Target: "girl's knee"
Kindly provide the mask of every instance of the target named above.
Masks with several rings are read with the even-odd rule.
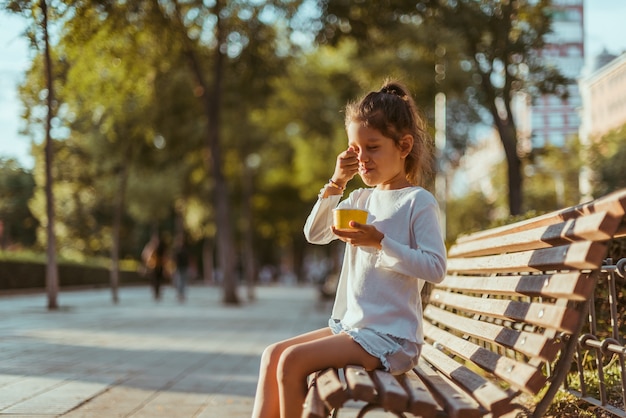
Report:
[[[284,349],[279,357],[277,369],[277,376],[280,381],[284,382],[292,380],[301,380],[306,377],[302,367],[303,360],[302,356],[303,354],[296,344],[295,346],[291,346]]]
[[[266,347],[263,352],[261,358],[261,363],[266,365],[273,364],[277,364],[281,354],[284,349],[279,341],[279,343],[274,343]]]
[[[286,341],[280,341],[267,346],[264,350],[262,354],[261,361],[261,365],[266,367],[270,367],[276,370],[280,362],[281,357],[284,355],[285,351],[290,349],[291,345]]]

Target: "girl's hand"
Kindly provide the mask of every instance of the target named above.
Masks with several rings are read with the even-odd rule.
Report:
[[[378,249],[382,248],[381,242],[384,237],[383,233],[377,230],[374,226],[366,224],[361,224],[351,220],[350,226],[354,229],[349,231],[336,229],[334,226],[331,226],[332,232],[342,241],[354,246],[359,246],[374,247]]]
[[[346,151],[344,151],[337,156],[335,169],[332,178],[332,180],[340,186],[345,187],[348,182],[357,174],[359,165],[358,156],[353,147],[349,147]]]

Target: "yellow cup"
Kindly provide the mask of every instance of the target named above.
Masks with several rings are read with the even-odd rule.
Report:
[[[334,225],[336,229],[343,230],[349,230],[354,229],[349,225],[350,221],[354,221],[364,225],[367,222],[368,212],[364,210],[356,209],[336,209],[333,211],[334,219]]]

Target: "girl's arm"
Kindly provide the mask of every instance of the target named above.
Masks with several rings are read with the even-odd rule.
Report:
[[[307,241],[314,244],[326,244],[337,238],[332,232],[330,228],[333,223],[333,218],[332,209],[336,208],[348,182],[355,176],[358,171],[358,162],[357,155],[353,148],[349,147],[348,149],[340,153],[336,158],[336,163],[334,172],[329,181],[321,190],[317,201],[305,224],[304,231]]]
[[[417,247],[413,248],[407,245],[398,242],[386,236],[382,239],[381,244],[382,249],[378,252],[376,267],[386,268],[402,274],[436,283],[441,282],[445,276],[446,268],[446,250],[439,225],[437,202],[433,201],[414,215],[412,227]]]
[[[308,242],[315,244],[327,244],[337,238],[332,232],[330,228],[333,223],[333,215],[332,210],[336,208],[341,198],[341,194],[325,196],[325,191],[328,187],[321,190],[320,195],[317,201],[307,219],[304,228],[304,234]]]

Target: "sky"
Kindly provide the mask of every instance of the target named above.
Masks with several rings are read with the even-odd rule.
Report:
[[[21,105],[17,97],[17,86],[22,81],[23,75],[28,67],[30,56],[28,44],[21,34],[25,26],[23,18],[11,15],[4,11],[0,11],[0,158],[16,158],[22,166],[29,169],[33,167],[34,162],[30,152],[31,139],[18,133],[22,126],[20,116],[22,110]],[[584,0],[585,12],[585,55],[587,60],[597,55],[605,48],[611,53],[617,55],[626,51],[626,26],[623,18],[626,14],[626,0]]]

